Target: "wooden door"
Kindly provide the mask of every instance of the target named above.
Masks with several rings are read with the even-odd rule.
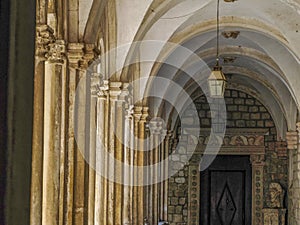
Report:
[[[200,221],[200,225],[251,225],[251,169],[249,157],[243,156],[218,156],[211,165],[210,167],[201,173],[201,191]]]

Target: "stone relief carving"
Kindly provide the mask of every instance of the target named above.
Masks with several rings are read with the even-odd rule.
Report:
[[[284,191],[279,183],[276,183],[274,182],[269,185],[270,194],[270,198],[269,207],[272,208],[283,208],[284,192]]]
[[[226,31],[222,32],[222,35],[226,38],[231,38],[236,39],[240,33],[240,31]],[[229,0],[232,1],[234,0]]]
[[[47,59],[49,62],[58,63],[62,63],[64,62],[65,54],[65,42],[62,40],[57,40],[53,43],[51,43],[47,46],[49,46],[49,50],[48,51],[45,55]]]
[[[220,142],[221,141],[223,142],[223,146],[263,146],[264,144],[264,136],[262,135],[245,136],[241,135],[227,136],[225,136],[222,141],[222,137],[218,137],[217,135],[214,135],[210,136],[200,136],[198,140],[199,140],[199,144],[204,145],[208,144],[209,138],[211,138],[210,142],[213,144],[214,143],[216,144]]]
[[[36,56],[40,57],[42,60],[46,60],[46,54],[49,50],[50,49],[49,44],[53,43],[55,42],[55,38],[53,29],[47,25],[40,25],[36,27]]]

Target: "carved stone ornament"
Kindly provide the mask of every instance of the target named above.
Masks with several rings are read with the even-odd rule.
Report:
[[[98,96],[98,98],[101,98],[106,99],[106,98],[108,95],[109,85],[109,81],[107,80],[103,80],[102,84],[99,86],[99,91],[97,92]]]
[[[91,87],[91,95],[93,96],[97,96],[99,91],[101,91],[100,87],[103,85],[102,75],[99,73],[92,73],[90,77]]]
[[[284,191],[279,183],[276,183],[274,182],[269,185],[270,196],[270,200],[269,207],[272,208],[283,208],[284,192]]]
[[[213,138],[215,139],[216,143],[218,143],[222,140],[223,142],[223,146],[263,146],[264,144],[264,136],[260,135],[256,135],[246,136],[241,135],[227,136],[227,135],[222,139],[222,137],[221,136],[219,141],[218,138],[219,137],[215,137],[216,135],[215,134]],[[210,137],[204,136],[200,136],[199,139],[199,143],[201,144],[205,144],[205,146],[208,142]]]
[[[236,39],[240,33],[240,31],[223,31],[222,34],[222,36],[228,39],[231,38]]]
[[[62,63],[64,62],[65,54],[65,42],[62,40],[57,40],[53,43],[50,43],[49,46],[49,50],[47,54],[45,55],[48,61],[52,63]]]
[[[40,60],[46,60],[46,55],[51,47],[48,45],[55,42],[54,32],[52,28],[50,26],[46,25],[37,25],[36,30],[36,53],[35,51],[36,56],[40,58]]]
[[[238,57],[230,56],[225,56],[227,57],[223,57],[224,63],[225,64],[234,63],[237,58]]]
[[[78,69],[86,70],[90,63],[99,55],[99,51],[97,49],[94,44],[74,43],[69,43],[68,46],[68,51],[67,55],[69,62],[69,66],[73,68]]]
[[[285,219],[286,209],[263,209],[264,219],[263,218],[264,224],[265,225],[285,225]]]

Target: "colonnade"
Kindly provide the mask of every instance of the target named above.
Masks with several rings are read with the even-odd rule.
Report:
[[[34,121],[32,161],[31,216],[31,224],[54,225],[88,224],[109,225],[126,224],[139,225],[144,223],[145,217],[151,225],[160,219],[167,219],[167,181],[159,182],[159,177],[167,176],[168,166],[167,162],[147,170],[147,166],[155,164],[168,156],[169,144],[172,138],[172,132],[164,129],[161,121],[149,120],[148,107],[132,103],[132,94],[128,83],[106,80],[95,70],[90,75],[86,72],[91,62],[99,56],[96,46],[82,43],[67,43],[57,39],[48,25],[37,26],[37,49],[36,53],[34,101]],[[116,162],[122,162],[130,166],[118,167]],[[110,161],[108,155],[112,156],[114,160]],[[135,169],[146,166],[144,170]]]

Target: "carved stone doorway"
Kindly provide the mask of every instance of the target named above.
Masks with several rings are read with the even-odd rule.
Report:
[[[200,225],[217,225],[221,224],[226,225],[231,225],[235,224],[244,225],[251,225],[251,169],[249,156],[217,156],[211,165],[206,170],[201,172],[200,177],[201,186],[200,193]]]
[[[251,225],[263,225],[263,216],[262,212],[263,208],[263,193],[264,185],[263,181],[265,152],[264,139],[264,135],[267,133],[265,129],[231,129],[226,131],[223,143],[218,155],[235,156],[247,156],[250,158],[251,168],[251,200],[252,204],[251,213]],[[203,185],[200,180],[199,163],[193,160],[189,167],[189,197],[188,202],[189,202],[188,225],[200,225],[200,194],[201,185]],[[204,132],[199,139],[203,141],[200,142],[195,154],[201,157],[204,154],[207,141],[209,134]],[[188,143],[195,139],[194,137],[190,137]],[[189,150],[189,143],[187,147]]]

